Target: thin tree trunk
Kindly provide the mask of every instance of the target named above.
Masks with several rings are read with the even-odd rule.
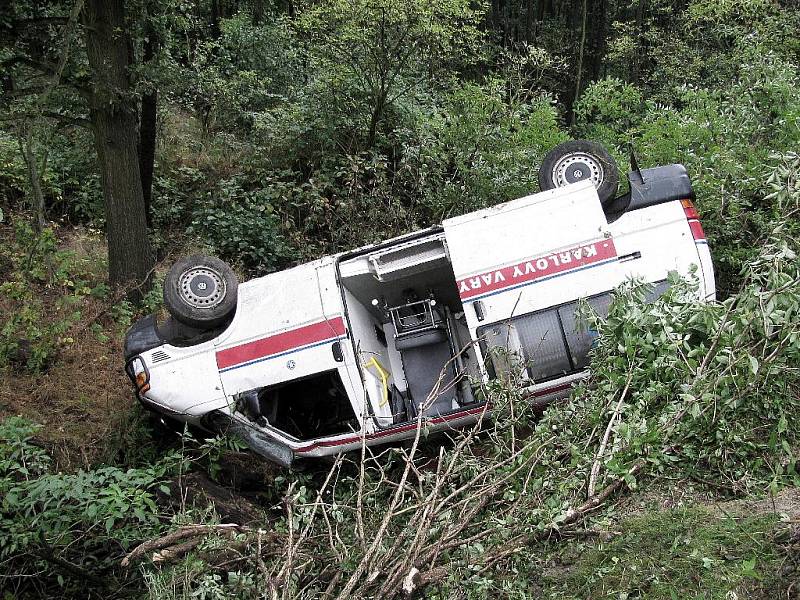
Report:
[[[32,128],[28,126],[24,138],[24,143],[22,137],[18,138],[20,150],[27,167],[31,189],[31,206],[33,210],[35,227],[37,232],[41,232],[45,224],[44,212],[45,208],[45,202],[43,192],[41,186],[41,178],[37,162],[34,145]]]
[[[143,95],[142,99],[140,129],[140,143],[139,162],[146,222],[148,228],[152,228],[152,187],[154,168],[157,122],[157,92],[154,90]]]
[[[147,233],[144,199],[137,150],[137,120],[135,110],[136,104],[130,84],[128,68],[128,36],[125,18],[125,0],[89,0],[85,5],[86,44],[88,60],[93,76],[93,89],[90,99],[90,113],[99,163],[105,206],[109,262],[109,280],[112,285],[126,285],[130,287],[129,297],[135,301],[140,299],[150,281],[154,259]]]
[[[147,92],[143,94],[141,102],[141,111],[139,135],[139,164],[145,210],[146,221],[148,228],[153,228],[151,207],[157,126],[157,113],[158,99],[156,87],[150,86]],[[143,45],[143,60],[146,64],[153,60],[158,43],[155,32],[149,23],[146,28],[146,35]]]
[[[525,33],[525,42],[531,43],[535,38],[535,24],[536,22],[534,13],[536,4],[536,0],[527,0],[526,10]]]
[[[607,0],[598,0],[593,6],[593,16],[591,20],[590,35],[590,54],[591,62],[590,67],[591,79],[596,82],[601,76],[601,70],[606,48],[606,36],[607,4]]]
[[[264,17],[264,0],[254,0],[252,6],[252,24],[255,26],[260,26]]]
[[[582,80],[582,75],[584,58],[586,34],[587,20],[587,0],[583,0],[582,9],[582,19],[581,34],[577,70],[575,87],[573,100],[570,107],[570,122],[574,127],[575,121],[575,117],[574,106],[578,99],[581,90]]]
[[[366,149],[368,150],[372,149],[376,141],[377,127],[384,111],[388,92],[380,92],[376,100],[371,116],[368,133],[367,145]]]
[[[211,33],[212,37],[217,38],[219,37],[221,32],[220,27],[221,14],[220,5],[220,0],[211,0],[211,20],[210,24],[211,28]]]
[[[645,14],[647,9],[646,4],[646,0],[639,0],[636,11],[636,24],[637,48],[631,64],[631,76],[630,78],[633,83],[638,83],[641,70],[641,60],[644,50],[644,26]]]

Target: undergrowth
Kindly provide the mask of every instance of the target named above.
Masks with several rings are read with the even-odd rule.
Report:
[[[566,599],[589,598],[647,598],[653,600],[666,600],[696,598],[767,598],[776,593],[776,578],[783,555],[774,538],[779,517],[775,515],[738,516],[720,514],[707,507],[692,507],[657,511],[624,519],[617,523],[608,540],[576,543],[551,558],[568,567],[546,571],[543,580],[543,587],[549,597]]]

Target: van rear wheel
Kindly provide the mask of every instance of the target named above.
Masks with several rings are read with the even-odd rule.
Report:
[[[547,153],[539,170],[539,183],[542,191],[558,188],[583,180],[591,180],[597,191],[601,203],[604,207],[613,200],[617,192],[619,181],[617,166],[612,156],[601,144],[586,140],[575,140],[560,144]]]
[[[203,255],[193,255],[178,261],[172,265],[164,281],[163,296],[166,308],[175,319],[188,326],[203,329],[210,329],[218,326],[231,316],[235,310],[237,301],[238,279],[229,265],[217,258]]]

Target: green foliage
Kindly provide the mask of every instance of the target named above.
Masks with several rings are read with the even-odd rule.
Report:
[[[193,50],[188,68],[182,64],[180,56],[170,56],[164,70],[151,75],[167,86],[170,100],[195,113],[202,123],[204,134],[217,127],[248,129],[261,113],[274,107],[291,95],[296,79],[301,77],[301,65],[296,43],[287,20],[279,18],[270,23],[255,27],[246,13],[241,13],[221,22],[221,30],[218,38],[203,39]]]
[[[800,335],[796,319],[800,304],[800,260],[786,242],[777,241],[767,246],[744,274],[745,285],[738,295],[719,303],[700,304],[687,284],[676,281],[666,295],[648,306],[641,302],[643,288],[634,285],[620,293],[604,323],[594,323],[602,333],[592,357],[593,384],[581,387],[564,410],[548,413],[540,428],[558,427],[573,444],[594,427],[600,427],[612,420],[613,448],[601,461],[608,477],[625,477],[637,460],[646,460],[655,472],[668,473],[680,472],[701,481],[714,480],[733,494],[799,482],[795,464],[796,433],[788,424],[800,417],[797,393],[800,383],[793,365],[800,359]],[[620,418],[614,422],[610,415],[618,401]]]
[[[779,559],[772,537],[776,519],[774,515],[737,517],[715,514],[711,508],[682,508],[659,511],[624,519],[615,526],[621,533],[608,541],[587,544],[587,548],[574,558],[567,555],[575,549],[560,553],[559,560],[573,564],[565,577],[545,576],[545,582],[550,598],[595,598],[602,597],[663,599],[686,598],[726,598],[731,589],[749,594],[770,585],[762,581],[773,579],[778,568]]]
[[[273,190],[267,187],[250,191],[243,188],[240,177],[219,182],[219,194],[195,205],[188,232],[202,237],[216,254],[225,259],[253,270],[272,270],[284,262],[288,253],[280,223],[275,213]]]
[[[85,151],[92,143],[89,132],[79,127],[71,127],[54,129],[44,122],[33,128],[37,139],[43,148],[36,158],[41,168],[41,184],[47,211],[54,215],[64,215],[81,222],[102,226],[104,219],[104,210],[99,178],[94,165],[94,155]],[[26,201],[30,184],[27,169],[20,154],[18,134],[0,130],[0,205],[13,206]]]
[[[635,86],[613,77],[600,80],[590,85],[576,103],[574,109],[577,121],[587,124],[582,132],[588,139],[605,140],[614,139],[616,135],[624,134],[637,124],[641,116],[643,100],[643,93]]]
[[[96,279],[92,265],[77,259],[72,251],[59,249],[54,231],[48,227],[38,235],[27,221],[18,218],[13,222],[14,239],[6,251],[6,259],[10,261],[10,273],[0,285],[0,295],[7,318],[0,329],[0,367],[13,363],[17,367],[36,372],[44,369],[52,362],[60,347],[74,341],[67,333],[81,318],[80,299],[87,296],[105,294],[107,287]],[[51,303],[33,290],[32,284],[42,285],[51,290],[56,299]],[[54,309],[57,316],[51,318],[50,314]]]
[[[371,149],[375,143],[378,126],[393,105],[423,89],[425,85],[439,86],[444,82],[436,80],[442,76],[448,78],[476,60],[482,37],[478,24],[483,7],[463,0],[409,0],[377,2],[373,0],[334,0],[311,6],[301,14],[298,29],[312,43],[310,52],[320,84],[316,87],[321,92],[327,87],[326,98],[336,97],[338,102],[327,107],[328,118],[344,117],[351,130],[345,129],[339,137],[352,136],[363,139],[363,145],[351,146],[351,150]]]
[[[18,573],[36,573],[47,568],[51,586],[58,577],[58,586],[76,593],[88,584],[98,586],[97,576],[89,582],[80,576],[81,572],[100,572],[114,565],[134,542],[161,530],[159,511],[155,503],[155,491],[168,473],[182,460],[176,453],[168,454],[146,468],[124,470],[117,467],[104,467],[67,474],[49,472],[49,456],[33,441],[38,427],[20,418],[11,418],[0,423],[0,557],[7,566]],[[63,569],[64,560],[72,563],[73,569]]]
[[[160,572],[145,572],[145,581],[149,598],[161,600],[183,600],[187,598],[202,600],[254,600],[263,595],[263,583],[255,572],[241,571],[229,571],[223,574],[208,571],[207,565],[199,560],[188,561],[181,569],[166,569]]]
[[[538,166],[545,153],[555,145],[567,139],[558,127],[557,116],[549,97],[534,97],[525,102],[513,99],[506,101],[507,80],[490,80],[482,86],[464,85],[447,96],[441,113],[422,121],[417,131],[404,131],[401,138],[405,157],[399,171],[409,182],[419,182],[421,193],[411,194],[422,197],[422,205],[428,222],[437,221],[446,216],[464,213],[535,192],[538,188]]]

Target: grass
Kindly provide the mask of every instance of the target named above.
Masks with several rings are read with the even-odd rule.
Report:
[[[777,515],[732,516],[720,513],[709,507],[696,506],[652,512],[624,519],[613,528],[622,533],[608,540],[574,543],[559,551],[558,559],[563,567],[546,573],[543,578],[544,595],[553,598],[601,598],[669,600],[695,598],[700,599],[775,598],[778,589],[784,587],[778,576],[783,559],[781,547],[775,543]]]

